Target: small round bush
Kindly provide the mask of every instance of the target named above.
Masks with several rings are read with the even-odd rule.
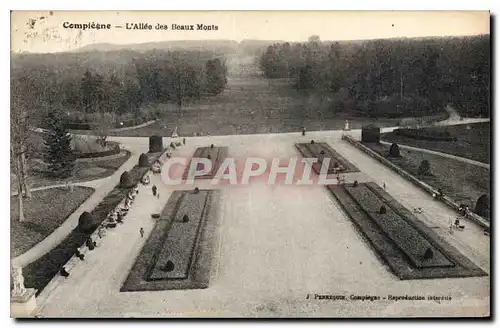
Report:
[[[207,159],[211,160],[209,159],[211,159],[211,155],[209,153],[207,156]]]
[[[385,206],[383,205],[382,205],[379,210],[379,214],[386,214],[387,210]]]
[[[170,260],[168,260],[165,265],[162,269],[163,269],[163,271],[167,272],[171,272],[173,271],[175,267],[172,261]]]
[[[194,188],[194,193],[197,194],[200,192],[199,188],[197,187]]]
[[[320,155],[325,155],[325,151],[323,150],[321,150],[320,153]]]
[[[400,150],[399,146],[395,143],[393,143],[390,148],[389,151],[389,156],[394,157],[400,157]]]
[[[133,183],[133,180],[129,172],[128,171],[124,171],[120,177],[120,187],[124,188],[128,188],[132,187]]]
[[[182,222],[185,223],[189,222],[189,218],[188,215],[184,215],[182,219]]]
[[[489,217],[490,215],[490,200],[487,194],[484,194],[478,198],[474,211],[476,214],[485,217]]]
[[[149,160],[147,155],[143,153],[142,153],[139,158],[139,166],[142,167],[148,167],[149,165]]]
[[[309,143],[314,144],[315,143],[314,140],[310,140],[312,141]]]
[[[427,248],[423,256],[424,259],[432,259],[434,255],[434,253],[431,248]]]
[[[210,148],[213,149],[214,148],[214,144],[211,144]]]

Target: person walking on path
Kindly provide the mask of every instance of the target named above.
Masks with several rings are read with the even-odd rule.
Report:
[[[156,185],[153,185],[152,188],[153,196],[157,196],[157,189]]]
[[[144,229],[141,227],[139,231],[139,232],[141,236],[142,239],[144,235]]]

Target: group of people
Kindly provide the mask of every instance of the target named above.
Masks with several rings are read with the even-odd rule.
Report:
[[[156,160],[153,164],[152,168],[153,174],[160,174],[161,172],[161,162],[158,160]]]

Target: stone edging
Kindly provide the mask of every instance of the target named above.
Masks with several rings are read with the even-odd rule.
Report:
[[[360,150],[364,152],[381,163],[394,171],[407,180],[411,182],[426,192],[432,195],[438,192],[432,187],[424,182],[418,179],[403,169],[397,166],[379,154],[369,148],[358,141],[349,136],[345,136],[342,138]],[[490,222],[475,213],[469,212],[466,216],[483,228],[490,229]],[[442,202],[454,210],[458,212],[460,206],[450,198],[445,195],[442,200]]]

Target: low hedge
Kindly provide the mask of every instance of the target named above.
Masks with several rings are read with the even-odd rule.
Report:
[[[111,149],[104,151],[100,152],[82,153],[75,153],[78,159],[89,158],[95,158],[109,156],[119,154],[121,150],[119,144],[114,142],[108,142],[108,144],[112,144],[113,145]]]
[[[457,141],[456,137],[452,136],[449,132],[445,131],[441,131],[425,129],[396,129],[393,131],[395,135],[421,140],[436,141]]]
[[[75,130],[91,130],[92,128],[90,124],[88,123],[83,122],[81,123],[67,123],[66,125],[68,129]]]
[[[115,209],[126,196],[130,189],[121,188],[119,183],[94,209],[90,214],[92,221],[92,226],[87,228],[85,232],[81,232],[76,228],[57,246],[40,258],[23,268],[23,272],[26,286],[37,289],[37,296],[59,272],[62,267],[69,261],[74,254],[77,248],[81,247],[107,217],[108,213]],[[131,180],[135,182],[134,186],[138,184],[140,180],[149,169],[142,167],[136,166],[129,172]],[[154,154],[155,158],[159,158],[159,154]]]
[[[115,123],[112,128],[114,129],[121,128],[131,127],[139,125],[147,122],[151,120],[157,119],[157,117],[156,116],[152,116],[144,120],[145,119],[137,119],[125,120],[118,122]],[[68,129],[75,130],[92,130],[92,124],[87,122],[68,122],[66,125]],[[124,123],[122,124],[119,123]]]

